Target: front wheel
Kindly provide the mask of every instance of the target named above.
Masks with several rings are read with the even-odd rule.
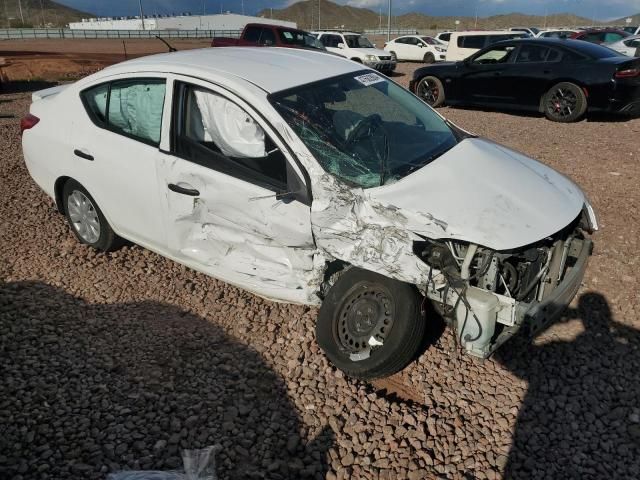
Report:
[[[432,107],[436,108],[444,104],[445,98],[445,94],[443,84],[437,77],[431,76],[426,76],[420,80],[416,88],[416,94],[428,104]]]
[[[86,189],[79,183],[72,179],[68,179],[64,185],[63,192],[63,201],[64,211],[68,222],[73,232],[80,242],[88,245],[100,251],[108,251],[118,246],[119,241],[119,237],[115,234],[101,211],[94,200]]]
[[[547,118],[553,121],[567,123],[579,120],[585,113],[587,109],[587,99],[585,93],[579,86],[569,82],[562,82],[553,86],[545,95],[543,99],[544,112]]]
[[[433,53],[429,52],[425,54],[423,58],[423,63],[430,64],[434,63],[435,61],[435,57]]]
[[[329,291],[320,309],[316,327],[316,334],[318,343],[332,363],[349,376],[365,380],[370,380],[391,375],[402,369],[418,355],[425,330],[425,321],[421,312],[419,295],[411,285],[372,272],[357,268],[351,268],[342,274]]]

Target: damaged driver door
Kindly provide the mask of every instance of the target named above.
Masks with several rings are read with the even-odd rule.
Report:
[[[236,96],[208,83],[190,79],[186,81],[174,81],[172,94],[171,145],[158,165],[159,183],[166,211],[168,244],[172,256],[188,266],[266,297],[307,303],[315,291],[313,284],[313,261],[315,249],[310,222],[310,196],[302,173],[280,140],[265,122],[257,122],[249,106]]]

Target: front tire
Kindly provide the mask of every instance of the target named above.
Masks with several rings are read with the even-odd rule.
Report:
[[[543,104],[544,112],[547,118],[552,121],[565,123],[574,122],[580,119],[585,113],[587,109],[587,99],[585,93],[578,85],[568,82],[562,82],[553,86],[545,95],[543,99]]]
[[[421,313],[419,295],[411,285],[360,268],[351,268],[343,273],[329,291],[320,309],[316,327],[316,335],[318,343],[332,363],[351,377],[368,380],[389,376],[402,369],[418,355],[425,331],[425,321]]]
[[[428,104],[432,107],[436,108],[443,105],[445,100],[445,91],[442,82],[437,77],[431,76],[426,76],[420,80],[416,88],[416,94]]]
[[[63,204],[65,215],[73,233],[80,242],[101,251],[108,251],[116,248],[119,242],[119,237],[115,234],[104,216],[94,200],[86,189],[79,183],[72,179],[68,179],[64,185],[63,192]]]

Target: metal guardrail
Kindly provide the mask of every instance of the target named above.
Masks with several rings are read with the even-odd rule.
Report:
[[[120,39],[147,38],[155,38],[155,36],[160,36],[164,38],[200,38],[229,37],[238,38],[241,34],[242,30],[206,30],[202,29],[188,30],[91,30],[54,29],[0,29],[0,40],[31,39]]]

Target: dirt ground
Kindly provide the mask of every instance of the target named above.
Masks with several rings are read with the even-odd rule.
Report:
[[[0,41],[0,58],[4,59],[5,66],[0,68],[5,79],[11,81],[31,81],[76,79],[102,69],[106,66],[139,56],[167,52],[167,46],[157,39],[90,39],[81,41],[69,39],[40,39],[36,40],[22,40]],[[209,47],[211,41],[207,39],[168,39],[169,43],[178,50]]]
[[[463,128],[528,154],[570,177],[587,192],[598,216],[601,230],[595,236],[595,250],[582,287],[562,319],[534,339],[515,337],[484,363],[459,354],[450,331],[431,317],[429,342],[420,358],[396,376],[370,385],[346,378],[326,361],[313,338],[316,309],[272,303],[185,268],[135,245],[105,255],[79,245],[50,201],[31,180],[22,160],[18,123],[28,108],[27,92],[0,95],[2,158],[0,162],[0,393],[0,479],[99,478],[121,468],[171,469],[179,465],[179,449],[217,445],[217,469],[221,478],[414,479],[633,479],[640,471],[640,283],[638,274],[640,213],[640,119],[595,116],[574,124],[556,124],[536,115],[444,108],[438,111]],[[416,64],[401,64],[393,79],[406,85]]]

